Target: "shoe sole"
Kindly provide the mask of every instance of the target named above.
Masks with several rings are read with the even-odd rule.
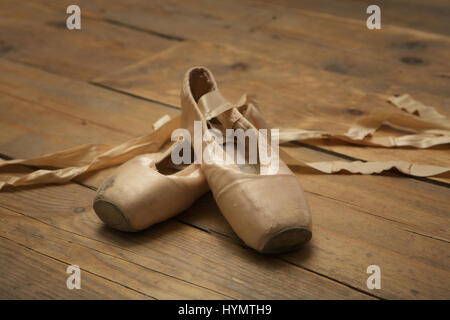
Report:
[[[260,251],[265,254],[277,254],[284,253],[296,250],[300,248],[312,238],[312,232],[306,228],[300,227],[296,227],[292,228],[285,229],[277,233],[270,238],[269,239],[264,246],[264,248]]]
[[[117,206],[110,202],[102,199],[98,199],[94,201],[93,207],[96,213],[101,220],[108,226],[121,231],[134,232],[140,231],[133,228],[126,217],[123,213]]]

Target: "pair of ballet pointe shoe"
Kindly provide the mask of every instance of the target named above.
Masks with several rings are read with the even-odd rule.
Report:
[[[185,165],[177,165],[172,162],[171,154],[177,146],[176,142],[164,152],[137,156],[120,166],[98,191],[94,203],[94,210],[102,221],[110,227],[124,231],[139,231],[176,215],[188,208],[204,193],[211,190],[219,209],[237,235],[250,247],[262,253],[282,253],[297,249],[311,239],[311,221],[309,209],[302,190],[297,178],[280,158],[277,163],[278,170],[264,173],[265,165],[258,160],[255,164],[233,161],[224,162],[214,152],[222,150],[222,156],[226,155],[224,143],[218,139],[202,139],[202,148],[193,150],[196,159],[201,158],[202,162]],[[201,124],[202,133],[213,128],[217,132],[226,133],[226,129],[241,129],[245,130],[268,129],[267,125],[256,106],[250,103],[237,107],[230,104],[220,93],[212,73],[204,67],[196,67],[189,70],[185,76],[181,93],[181,126],[189,132],[191,137],[195,136],[194,121]]]

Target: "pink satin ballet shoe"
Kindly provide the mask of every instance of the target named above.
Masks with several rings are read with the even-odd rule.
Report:
[[[262,253],[279,253],[293,250],[301,246],[311,239],[311,220],[309,208],[298,180],[291,170],[279,159],[279,170],[275,173],[263,174],[264,166],[259,162],[255,164],[239,164],[234,161],[227,163],[212,155],[208,162],[204,159],[200,165],[220,210],[238,236],[250,247]],[[211,72],[202,66],[189,69],[185,76],[181,93],[181,103],[182,109],[181,124],[191,132],[191,136],[195,136],[194,121],[200,121],[203,133],[212,127],[224,133],[227,129],[257,130],[255,124],[259,127],[265,127],[265,122],[258,110],[251,103],[238,108],[233,106],[221,95]],[[202,139],[202,151],[194,147],[197,158],[202,158],[225,147],[216,139]],[[254,124],[244,116],[244,112],[252,112]]]
[[[138,156],[122,164],[104,183],[98,191],[93,204],[94,209],[99,218],[108,226],[123,231],[139,231],[147,228],[152,225],[168,219],[180,213],[191,206],[195,201],[209,189],[199,165],[178,166],[173,164],[171,160],[171,152],[176,144],[175,144],[164,153],[146,154]]]

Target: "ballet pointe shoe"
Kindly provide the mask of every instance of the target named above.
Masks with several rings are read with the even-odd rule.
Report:
[[[257,164],[238,164],[233,158],[231,162],[223,162],[213,156],[207,162],[204,158],[210,150],[226,149],[217,139],[206,140],[202,139],[202,154],[198,154],[198,149],[194,148],[197,157],[202,157],[202,170],[220,210],[238,236],[244,241],[246,245],[262,253],[270,254],[287,252],[297,249],[310,240],[312,235],[310,211],[301,187],[297,178],[280,158],[277,172],[263,173],[264,166],[259,159]],[[200,121],[203,133],[211,127],[225,133],[227,129],[252,129],[268,127],[258,109],[251,103],[237,107],[233,106],[221,95],[211,72],[202,66],[189,69],[185,76],[181,93],[181,104],[182,108],[181,123],[194,136],[194,121]]]
[[[174,216],[191,206],[195,200],[209,190],[206,180],[199,164],[194,164],[182,166],[176,166],[171,161],[171,153],[177,146],[176,142],[164,153],[145,154],[136,157],[121,165],[103,184],[97,192],[93,205],[94,210],[100,219],[108,226],[118,230],[136,232]],[[259,113],[250,107],[241,111],[250,119],[261,126],[265,124]]]
[[[154,224],[161,222],[178,214],[191,206],[195,200],[205,193],[209,188],[199,165],[194,164],[180,168],[172,163],[170,154],[173,149],[174,145],[165,152],[140,155],[124,163],[108,178],[97,192],[93,205],[95,211],[99,218],[108,226],[123,231],[135,232],[145,229]]]

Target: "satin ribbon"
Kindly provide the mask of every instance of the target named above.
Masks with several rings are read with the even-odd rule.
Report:
[[[418,148],[426,148],[437,145],[450,143],[450,121],[433,108],[413,99],[408,94],[398,97],[391,97],[387,100],[400,110],[407,112],[403,114],[387,113],[376,113],[362,118],[344,134],[334,134],[321,131],[294,129],[280,129],[280,143],[310,139],[338,139],[352,144],[390,148],[395,147],[408,146]],[[9,173],[0,175],[0,190],[5,186],[18,186],[48,183],[64,183],[86,173],[118,165],[140,154],[158,152],[165,143],[170,140],[172,131],[180,127],[180,117],[170,118],[166,115],[155,123],[153,131],[146,135],[129,140],[117,146],[112,146],[101,144],[94,144],[84,145],[63,151],[30,159],[0,160],[0,168],[18,164],[39,167],[52,167],[56,169],[39,169],[27,174],[15,174]],[[363,162],[359,161],[347,162],[342,161],[308,162],[296,159],[280,148],[280,156],[288,165],[309,167],[320,172],[329,174],[344,171],[357,174],[371,174],[380,173],[394,168],[408,175],[422,177],[437,176],[449,172],[450,168],[437,166],[414,164],[402,161],[372,162]],[[229,109],[252,103],[255,107],[259,109],[258,105],[250,96],[244,95],[235,106],[228,103],[216,104],[221,107],[213,110],[205,109],[210,119]],[[410,131],[415,133],[396,137],[375,137],[371,136],[383,125],[388,125],[392,127]],[[207,99],[220,99],[220,97],[214,96],[203,100],[202,106],[206,109],[208,104]]]

